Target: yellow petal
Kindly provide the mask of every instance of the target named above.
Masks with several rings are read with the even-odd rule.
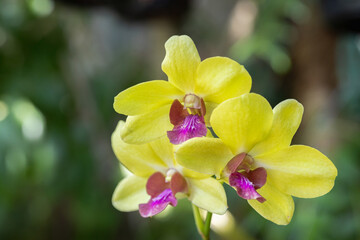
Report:
[[[191,170],[187,168],[182,168],[181,170],[183,176],[187,178],[202,179],[211,177],[213,175],[200,173],[199,172]],[[179,169],[179,166],[176,168]]]
[[[261,188],[256,191],[267,200],[265,202],[261,203],[256,200],[248,200],[248,203],[262,216],[266,219],[271,221],[279,225],[287,225],[291,220],[293,215],[294,209],[294,203],[292,198],[290,195],[283,193],[278,189],[268,180],[265,185]]]
[[[205,101],[213,102],[218,104],[230,98],[238,97],[239,96],[250,91],[251,87],[251,77],[243,66],[232,60],[228,58],[224,57],[214,57],[203,60],[200,64],[197,70],[197,76],[195,90],[195,94],[203,97]]]
[[[230,147],[234,154],[237,154],[243,152],[248,152],[256,144],[264,139],[267,135],[269,133],[273,118],[272,108],[265,98],[257,94],[251,93],[249,94],[245,94],[239,97],[227,100],[218,106],[213,112],[210,119],[211,126],[212,126],[215,133],[222,139],[224,143]]]
[[[250,155],[254,157],[260,154],[268,153],[277,151],[290,145],[291,141],[299,126],[300,125],[303,113],[303,108],[302,104],[293,99],[288,99],[278,104],[273,110],[274,115],[273,122],[270,132],[266,139],[255,146],[249,153]]]
[[[156,154],[158,157],[160,159],[170,168],[175,166],[175,164],[173,146],[170,142],[168,138],[169,137],[161,137],[160,139],[150,142],[149,144],[153,150],[154,154]]]
[[[218,105],[217,103],[209,102],[205,102],[206,112],[205,116],[204,117],[205,122],[207,126],[211,126],[210,123],[210,117],[213,111]]]
[[[190,169],[204,174],[215,175],[219,176],[222,170],[231,159],[233,155],[230,150],[220,139],[216,138],[206,138],[195,138],[188,140],[182,144],[176,149],[175,154],[175,158],[178,163],[183,166]]]
[[[184,95],[184,93],[177,89],[170,83],[166,81],[159,80],[152,81],[141,83],[127,89],[121,92],[115,97],[114,102],[114,108],[118,113],[126,115],[135,115],[144,114],[154,110],[164,105],[171,104],[173,100],[177,98],[181,99]]]
[[[187,93],[193,92],[195,85],[195,80],[196,70],[200,62],[200,58],[196,48],[191,38],[185,35],[180,36],[174,36],[169,39],[165,44],[166,54],[165,58],[162,63],[162,69],[167,75],[170,83],[174,84],[177,87]]]
[[[161,137],[166,136],[166,132],[172,129],[173,126],[170,122],[169,118],[170,104],[161,107],[151,112],[145,114],[134,116],[130,116],[127,118],[125,126],[121,132],[121,136],[123,140],[127,143],[132,144],[141,144],[149,142],[160,138]]]
[[[217,181],[213,178],[207,178],[205,179],[188,179],[190,187],[190,193],[189,200],[195,205],[210,212],[218,214],[224,214],[227,209],[227,201],[225,192],[223,186]]]
[[[267,171],[268,176],[277,188],[286,193],[296,197],[309,198],[321,196],[329,192],[333,187],[335,178],[337,175],[337,169],[327,157],[317,150],[308,146],[298,145],[293,145],[276,152],[259,156],[255,159],[257,165],[265,167]]]
[[[120,181],[115,190],[112,197],[112,203],[115,208],[121,211],[128,212],[138,210],[139,203],[145,203],[149,200],[149,196],[146,192],[146,185],[147,179],[133,175],[127,177],[121,181]]]
[[[124,142],[120,137],[120,133],[123,128],[125,123],[122,121],[120,121],[117,126],[111,138],[112,147],[115,154],[122,164],[133,173],[139,176],[147,177],[156,171],[167,168],[166,167],[165,163],[156,155],[152,149],[149,144],[135,145],[131,145]]]

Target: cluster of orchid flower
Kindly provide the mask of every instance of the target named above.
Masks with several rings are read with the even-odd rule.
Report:
[[[302,145],[289,145],[300,124],[304,107],[294,99],[285,100],[272,109],[266,98],[251,92],[251,77],[243,66],[226,57],[212,57],[201,61],[193,41],[187,36],[173,36],[165,43],[166,55],[162,63],[162,69],[168,77],[168,81],[157,80],[140,83],[121,92],[115,97],[114,108],[120,114],[128,115],[126,122],[120,121],[112,136],[112,148],[120,162],[133,174],[121,180],[114,192],[112,201],[115,208],[121,211],[139,211],[142,217],[151,217],[163,211],[168,205],[176,206],[179,198],[187,198],[195,206],[211,213],[224,214],[227,210],[227,201],[223,183],[228,184],[237,191],[238,196],[246,200],[263,217],[277,224],[284,225],[290,223],[294,210],[293,196],[303,198],[312,198],[324,195],[332,189],[337,172],[336,168],[328,158],[316,149]]]

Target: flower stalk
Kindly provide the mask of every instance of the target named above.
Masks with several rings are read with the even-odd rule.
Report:
[[[198,207],[193,204],[192,207],[193,207],[193,211],[195,222],[197,229],[203,240],[208,240],[210,239],[209,234],[210,236],[210,228],[212,216],[212,214],[211,212],[207,212],[205,222],[202,220],[200,212]]]
[[[203,230],[205,238],[203,238],[208,240],[209,239],[210,231],[211,220],[212,218],[212,214],[211,212],[207,212],[207,214]]]

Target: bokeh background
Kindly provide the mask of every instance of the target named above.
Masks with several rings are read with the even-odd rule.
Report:
[[[287,226],[278,226],[262,218],[243,200],[228,188],[229,213],[221,218],[214,217],[212,239],[360,239],[360,25],[360,0],[354,0],[270,0],[124,0],[120,1],[112,0],[0,0],[0,239],[198,239],[189,202],[183,199],[178,206],[150,219],[142,219],[137,212],[131,213],[118,212],[111,206],[111,195],[120,179],[127,173],[120,167],[111,149],[110,136],[118,121],[126,118],[115,113],[112,107],[114,96],[125,88],[144,81],[166,78],[160,67],[165,52],[164,43],[173,34],[186,34],[191,36],[197,46],[202,59],[217,55],[231,57],[246,67],[253,79],[252,91],[264,95],[273,106],[287,98],[295,98],[304,104],[305,110],[303,121],[293,142],[316,147],[330,157],[340,171],[334,188],[328,195],[314,199],[295,199],[296,207],[292,222]]]

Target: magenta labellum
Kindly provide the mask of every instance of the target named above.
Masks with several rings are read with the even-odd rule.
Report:
[[[150,176],[147,182],[146,187],[147,192],[151,197],[147,203],[139,205],[139,211],[141,216],[145,218],[153,216],[163,211],[168,205],[175,206],[177,205],[177,200],[175,196],[177,192],[182,192],[187,193],[187,183],[184,177],[179,173],[175,172],[170,176],[171,178],[170,182],[167,182],[165,177],[161,172],[157,172]]]
[[[267,200],[261,196],[256,190],[262,187],[266,183],[267,173],[265,169],[261,167],[253,170],[250,170],[253,163],[253,159],[245,153],[237,154],[232,160],[230,160],[224,170],[224,174],[229,177],[229,184],[233,187],[235,187],[239,196],[243,198],[248,200],[255,199],[262,203]]]
[[[151,198],[148,203],[139,205],[139,209],[140,215],[144,218],[153,216],[163,211],[169,204],[173,206],[177,206],[177,200],[174,195],[170,188],[168,188],[155,197]]]
[[[190,95],[184,100],[188,99],[184,107],[179,100],[174,100],[170,110],[170,121],[174,126],[173,130],[167,132],[168,138],[172,144],[180,144],[185,141],[192,138],[197,137],[202,137],[207,135],[207,129],[204,118],[205,112],[205,105],[202,99],[200,100],[197,99],[198,97],[194,95]],[[192,101],[192,104],[188,103]],[[185,107],[190,106],[192,107]]]
[[[192,138],[197,137],[201,137],[206,136],[207,132],[207,130],[206,126],[204,122],[204,118],[200,116],[196,115],[188,115],[180,125],[175,126],[173,130],[167,132],[168,138],[169,138],[171,143],[174,144],[180,144],[185,141]]]
[[[247,200],[254,199],[258,200],[259,202],[263,202],[266,200],[258,193],[257,193],[256,189],[253,183],[247,178],[240,173],[239,172],[235,172],[230,175],[229,180],[229,184],[234,187],[235,187],[239,196]]]

